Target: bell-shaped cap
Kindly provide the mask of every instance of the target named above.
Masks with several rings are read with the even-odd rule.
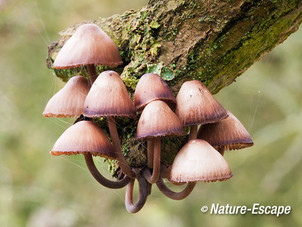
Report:
[[[68,41],[64,45],[56,57],[52,68],[59,69],[63,69],[77,67],[84,65],[92,64],[109,66],[114,67],[123,63],[118,49],[110,37],[101,29],[97,25],[93,24],[84,24],[79,26],[76,31]]]
[[[239,120],[229,111],[227,111],[228,117],[224,119],[219,122],[210,124],[203,125],[199,130],[197,138],[205,140],[211,144],[211,145],[217,149],[222,148],[225,150],[231,150],[245,148],[253,145],[253,142],[248,132]]]
[[[176,156],[173,162],[169,180],[172,182],[200,182],[198,181],[208,182],[223,181],[228,179],[232,177],[232,173],[228,164],[221,154],[217,151],[206,141],[197,139],[198,140],[191,140],[185,145],[184,145]]]
[[[134,95],[134,103],[137,110],[142,110],[146,105],[152,101],[156,100],[160,100],[165,101],[168,105],[172,107],[172,108],[175,107],[176,100],[173,93],[171,89],[168,85],[161,77],[156,74],[152,73],[147,73],[142,76],[139,81],[136,87]]]
[[[178,136],[184,134],[184,130],[182,125],[180,121],[176,115],[169,107],[164,101],[157,100],[148,104],[144,109],[140,117],[137,128],[137,139],[147,139],[152,137],[169,136]]]
[[[111,71],[103,71],[98,77],[93,84],[86,98],[84,105],[84,115],[90,117],[120,116],[136,118],[136,114],[134,105],[128,94],[126,87],[123,82],[118,73]]]
[[[179,118],[185,127],[186,126],[197,125],[202,124],[211,123],[219,121],[227,117],[226,111],[219,102],[215,100],[213,96],[203,83],[197,80],[194,80],[186,82],[182,85],[176,98],[177,104],[176,109],[176,113]]]
[[[103,130],[96,125],[90,121],[80,121],[67,129],[59,138],[56,142],[52,149],[50,153],[55,156],[62,155],[72,155],[77,154],[90,153],[95,156],[100,156],[112,159],[116,159],[117,157],[113,147],[110,142]]]
[[[88,82],[86,78],[82,76],[75,76],[70,78],[66,85],[50,99],[45,108],[42,116],[49,117],[75,117],[80,116],[83,112],[84,102],[87,95],[89,91],[89,87]]]

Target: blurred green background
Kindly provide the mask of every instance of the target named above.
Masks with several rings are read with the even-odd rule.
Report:
[[[57,33],[66,27],[83,20],[93,19],[100,16],[105,17],[131,9],[137,9],[146,4],[147,0],[102,0],[70,1],[0,0],[0,117],[0,227],[22,226],[37,227],[100,226],[171,226],[175,227],[190,226],[286,226],[302,226],[302,182],[300,174],[302,170],[302,75],[302,30],[298,31],[263,59],[254,65],[231,85],[215,96],[222,104],[239,118],[249,131],[255,143],[253,147],[238,151],[227,152],[225,156],[232,169],[234,176],[230,181],[209,184],[199,183],[191,195],[183,201],[173,201],[164,197],[155,187],[144,208],[137,214],[128,214],[124,206],[124,190],[111,190],[101,187],[92,177],[85,166],[83,157],[53,157],[48,153],[56,140],[65,129],[72,124],[72,120],[43,118],[41,113],[50,97],[61,88],[64,84],[47,69],[45,61],[47,53],[47,46],[58,38]],[[290,205],[292,209],[291,215],[284,215],[278,218],[271,215],[213,215],[200,213],[200,208],[204,205],[210,206],[213,203],[250,206],[254,203],[265,205]]]

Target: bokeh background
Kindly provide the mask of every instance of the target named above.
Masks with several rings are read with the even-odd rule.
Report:
[[[173,201],[164,197],[155,187],[144,208],[137,214],[128,214],[124,207],[124,190],[110,190],[102,187],[94,180],[85,166],[83,157],[53,157],[48,153],[56,140],[65,129],[72,124],[72,120],[52,119],[43,118],[41,114],[49,98],[65,84],[58,79],[46,67],[47,46],[58,38],[58,32],[71,25],[83,20],[109,16],[132,8],[137,9],[146,4],[147,0],[106,0],[100,1],[92,0],[80,1],[64,0],[41,1],[33,0],[0,0],[0,161],[0,227],[13,227],[26,226],[30,227],[109,226],[171,226],[175,227],[190,226],[267,226],[302,226],[302,181],[301,176],[302,164],[302,30],[295,33],[264,58],[249,69],[231,85],[221,91],[215,96],[223,105],[237,116],[249,131],[255,143],[253,147],[238,151],[227,152],[225,156],[232,169],[234,176],[230,181],[209,184],[199,183],[191,195],[183,201]],[[254,203],[265,205],[290,205],[292,209],[291,215],[284,215],[278,218],[271,215],[213,215],[200,213],[200,208],[204,205],[210,206],[213,203],[250,206]],[[102,165],[102,171],[106,172],[106,166]]]

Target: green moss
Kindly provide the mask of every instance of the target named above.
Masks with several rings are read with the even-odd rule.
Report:
[[[130,88],[133,92],[135,89],[139,79],[135,78],[137,77],[131,78],[127,78],[129,77],[123,79],[123,80],[127,88]]]
[[[233,82],[238,75],[238,68],[243,70],[253,64],[256,59],[260,57],[259,53],[265,53],[272,49],[278,42],[280,34],[288,29],[295,19],[295,17],[287,17],[278,10],[277,10],[276,6],[267,4],[267,7],[259,7],[252,11],[247,12],[246,18],[241,18],[238,21],[234,21],[232,26],[220,37],[209,44],[206,49],[203,49],[199,46],[191,50],[187,57],[187,63],[185,67],[186,78],[191,79],[198,79],[205,83],[210,89],[214,93]],[[267,17],[267,12],[269,12],[269,17]],[[277,17],[282,15],[282,19]],[[253,23],[250,22],[254,19]]]
[[[151,57],[155,59],[159,54],[160,52],[161,45],[160,43],[156,43],[152,45],[150,49],[150,53]]]
[[[151,72],[159,75],[166,80],[176,93],[182,83],[187,80],[197,79],[201,81],[214,93],[233,82],[240,74],[258,59],[284,39],[294,30],[292,26],[296,18],[301,23],[300,12],[292,13],[299,5],[298,1],[276,1],[272,0],[266,1],[259,0],[246,2],[238,9],[238,0],[230,0],[227,7],[220,7],[221,1],[212,1],[212,8],[199,1],[163,1],[168,4],[157,4],[158,1],[149,1],[155,3],[137,12],[129,11],[119,16],[117,15],[107,19],[101,19],[95,20],[113,39],[117,43],[125,65],[113,70],[118,70],[128,89],[129,93],[133,95],[138,80],[144,73]],[[128,162],[133,166],[140,166],[145,164],[146,158],[146,143],[135,139],[136,127],[137,122],[119,120],[119,132],[121,136],[122,148]],[[169,151],[162,154],[162,160],[170,164],[182,143],[186,141],[186,137],[181,138],[163,139],[163,151]],[[88,76],[85,68],[63,70],[54,70],[54,73],[65,81],[76,74]],[[64,41],[52,44],[48,60],[50,68],[56,53]],[[196,31],[199,39],[190,40],[191,37],[185,36],[188,31]],[[102,118],[100,124],[104,130],[108,130]],[[99,73],[107,68],[98,66]],[[203,30],[206,34],[198,33]],[[112,163],[112,169],[116,168]]]
[[[167,81],[173,80],[175,76],[175,74],[172,68],[168,66],[164,67],[163,67],[160,74],[163,79]]]
[[[154,29],[158,29],[161,25],[156,21],[152,21],[150,24],[150,27]]]
[[[85,78],[89,78],[89,77],[88,73],[85,67],[81,67],[83,68],[79,68],[61,69],[51,69],[56,76],[60,78],[65,82],[66,82],[72,77],[77,75],[81,75],[87,77]]]

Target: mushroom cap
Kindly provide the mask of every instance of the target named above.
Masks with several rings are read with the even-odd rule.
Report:
[[[82,76],[75,76],[70,78],[66,85],[51,98],[48,102],[43,112],[43,117],[75,117],[80,116],[83,112],[84,102],[87,95],[89,91],[89,87],[88,82],[86,78]]]
[[[195,140],[190,140],[186,145],[182,147],[178,154],[176,156],[173,162],[169,181],[174,182],[196,182],[200,181],[207,182],[223,181],[228,179],[232,177],[232,173],[228,164],[221,154],[217,151],[207,142],[203,140],[197,139]]]
[[[139,119],[137,130],[137,139],[146,139],[154,137],[167,136],[177,136],[182,135],[185,133],[182,125],[180,121],[176,115],[169,107],[165,102],[159,100],[155,100],[148,104],[144,109]]]
[[[90,121],[80,121],[68,128],[59,138],[56,142],[52,149],[50,153],[55,156],[64,155],[71,155],[85,153],[90,153],[95,156],[100,156],[112,159],[116,159],[117,157],[113,147],[110,142],[103,130],[96,125]]]
[[[118,49],[110,37],[101,29],[97,25],[93,24],[84,24],[80,26],[72,36],[64,45],[56,57],[52,68],[59,69],[63,69],[77,67],[83,65],[93,64],[109,66],[114,67],[123,63]]]
[[[147,73],[142,76],[139,81],[136,87],[134,95],[134,103],[137,110],[141,110],[149,103],[155,100],[160,100],[164,101],[170,106],[173,108],[175,107],[176,100],[173,93],[171,89],[168,85],[161,77],[156,74],[152,73]]]
[[[227,117],[226,111],[219,102],[215,100],[213,96],[203,83],[197,80],[194,80],[186,82],[182,85],[176,98],[177,104],[176,109],[176,113],[179,118],[185,127],[186,126],[197,125],[202,124],[211,123],[219,121]]]
[[[204,125],[199,129],[197,138],[205,140],[211,144],[215,149],[222,148],[225,150],[229,150],[240,149],[254,145],[253,142],[248,131],[244,127],[240,121],[229,111],[227,111],[228,117],[216,123],[208,124]]]
[[[84,115],[90,117],[120,116],[136,118],[136,114],[134,105],[128,94],[126,87],[123,82],[118,73],[111,71],[103,71],[98,77],[93,84],[86,98],[84,105]]]

